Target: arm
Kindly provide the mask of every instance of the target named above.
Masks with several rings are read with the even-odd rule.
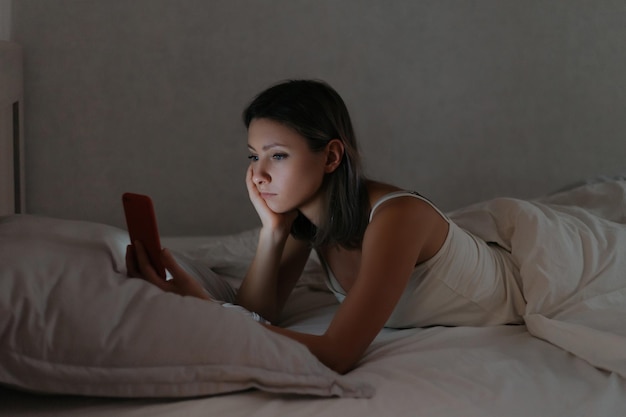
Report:
[[[251,180],[252,172],[249,167],[246,180],[251,200],[260,216],[263,226],[260,232],[256,255],[237,294],[237,303],[271,321],[276,321],[287,299],[303,270],[310,253],[310,247],[306,242],[298,241],[288,235],[297,212],[278,214],[271,211],[260,196]],[[174,278],[168,282],[159,277],[149,261],[146,253],[140,242],[127,246],[126,263],[128,276],[141,278],[168,292],[205,299],[211,298],[198,282],[178,265],[169,250],[164,249],[161,254],[163,264]]]
[[[251,311],[255,311],[271,321],[275,321],[282,310],[290,293],[301,274],[310,253],[308,245],[290,237],[276,242],[270,238],[265,238],[265,234],[261,233],[260,240],[256,256],[238,293],[238,303]],[[150,262],[147,253],[139,241],[134,244],[127,246],[126,259],[127,273],[129,277],[142,278],[163,290],[185,296],[192,296],[203,299],[210,300],[209,296],[200,283],[180,267],[168,249],[162,249],[161,256],[163,264],[174,279],[167,281],[158,275]]]
[[[319,336],[302,334],[285,329],[269,327],[275,331],[305,344],[320,361],[341,374],[351,370],[387,321],[403,292],[412,271],[417,262],[424,259],[424,254],[440,247],[447,233],[447,222],[427,204],[415,199],[397,199],[382,206],[368,227],[363,242],[360,269],[356,280],[325,333]]]
[[[290,294],[293,289],[303,270],[311,250],[306,242],[299,241],[290,236],[284,236],[262,227],[259,236],[259,240],[256,253],[244,280],[237,293],[237,303],[252,311],[256,312],[271,322],[276,322]]]
[[[302,272],[310,253],[310,249],[308,243],[297,240],[290,236],[291,226],[298,212],[276,213],[271,210],[260,195],[252,179],[253,171],[250,165],[246,177],[246,183],[250,199],[262,222],[256,253],[246,275],[237,293],[237,303],[251,311],[255,311],[266,319],[272,322],[276,321],[286,301]]]

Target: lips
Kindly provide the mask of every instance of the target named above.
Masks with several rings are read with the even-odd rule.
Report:
[[[267,199],[272,197],[276,195],[277,194],[265,192],[261,192],[260,195],[263,199]]]

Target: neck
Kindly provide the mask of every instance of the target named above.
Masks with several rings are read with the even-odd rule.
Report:
[[[324,191],[320,189],[317,194],[304,204],[299,207],[298,211],[305,217],[315,226],[319,228],[322,223],[323,216],[325,204],[326,199]]]

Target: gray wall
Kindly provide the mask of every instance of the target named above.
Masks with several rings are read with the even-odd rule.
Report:
[[[289,1],[193,0],[21,0],[14,3],[13,38],[25,47],[27,207],[31,213],[124,225],[119,196],[129,190],[153,195],[163,235],[232,233],[259,224],[248,201],[243,180],[247,160],[246,137],[239,115],[252,96],[272,83],[287,78],[311,77],[325,79],[343,95],[352,113],[370,175],[423,193],[447,210],[498,195],[533,197],[588,176],[626,170],[626,8],[623,1],[455,1],[293,0]]]
[[[4,40],[6,41],[11,40],[12,16],[12,0],[0,0],[0,40]]]

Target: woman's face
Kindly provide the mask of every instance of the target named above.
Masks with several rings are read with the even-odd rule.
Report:
[[[319,212],[321,189],[326,170],[327,152],[312,152],[308,146],[306,139],[293,129],[274,120],[261,118],[252,120],[248,129],[248,145],[253,174],[252,179],[262,197],[270,209],[277,213],[284,213],[295,209],[299,210],[314,223]]]

